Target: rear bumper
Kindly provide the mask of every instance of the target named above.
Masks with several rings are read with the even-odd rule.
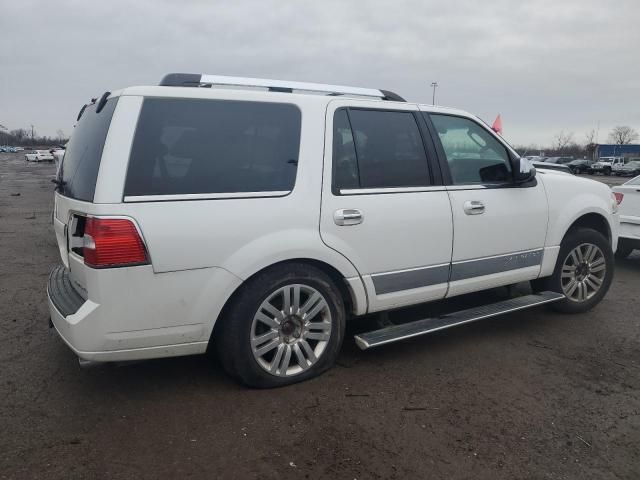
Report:
[[[74,284],[68,269],[60,265],[51,272],[47,288],[49,310],[52,324],[59,335],[74,353],[83,360],[102,362],[135,360],[205,353],[214,322],[220,309],[216,296],[203,290],[207,280],[222,290],[223,280],[227,280],[227,289],[232,286],[218,269],[202,269],[191,272],[174,272],[168,275],[155,275],[150,266],[97,271],[89,284],[88,292],[95,292],[95,298],[89,293],[88,298]]]

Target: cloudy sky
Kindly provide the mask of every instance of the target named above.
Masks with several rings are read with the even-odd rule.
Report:
[[[4,1],[0,7],[0,123],[11,129],[34,125],[39,134],[54,135],[58,129],[70,134],[79,106],[105,91],[133,85],[156,84],[166,72],[184,72],[250,76],[383,88],[395,91],[411,101],[431,103],[431,81],[439,81],[436,103],[468,110],[491,122],[499,112],[502,116],[506,139],[517,144],[548,144],[559,130],[574,132],[577,141],[583,141],[585,132],[600,125],[599,141],[604,141],[612,125],[625,124],[640,130],[640,0],[500,0],[482,1],[472,0],[318,1],[112,0],[105,2],[80,0]]]

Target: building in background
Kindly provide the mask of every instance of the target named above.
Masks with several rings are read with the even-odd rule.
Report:
[[[594,159],[598,159],[602,157],[640,157],[640,144],[629,144],[625,145],[611,144],[597,144],[595,151]]]

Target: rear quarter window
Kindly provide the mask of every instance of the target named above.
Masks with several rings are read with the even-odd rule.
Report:
[[[296,106],[289,104],[241,101],[159,98],[146,98],[143,103],[132,147],[125,186],[125,196],[201,194],[261,192],[290,192],[295,184],[300,143],[301,113]]]
[[[96,104],[87,105],[72,135],[65,152],[59,176],[63,182],[60,192],[68,197],[89,202],[93,201],[98,173],[105,142],[109,128],[117,103],[117,97],[108,100],[100,112],[96,114]],[[41,154],[50,152],[44,150]]]

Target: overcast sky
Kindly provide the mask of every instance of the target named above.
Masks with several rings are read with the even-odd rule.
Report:
[[[602,143],[613,125],[626,124],[640,130],[640,0],[491,0],[313,1],[146,1],[4,1],[0,7],[0,123],[11,129],[33,125],[39,134],[54,135],[59,128],[69,135],[80,106],[102,92],[128,86],[156,84],[166,72],[184,72],[250,76],[392,89],[410,101],[431,103],[431,81],[439,81],[435,103],[469,110],[490,122],[501,113],[506,138],[514,144],[548,144],[559,130],[572,131],[578,141],[600,122],[599,138]]]

